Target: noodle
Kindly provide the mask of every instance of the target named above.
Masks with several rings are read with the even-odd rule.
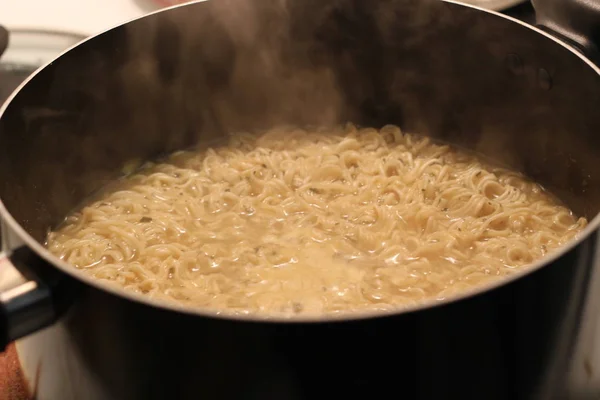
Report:
[[[69,216],[57,230],[49,234],[47,245],[52,253],[95,278],[149,296],[200,308],[272,315],[327,314],[366,310],[382,310],[455,295],[476,286],[510,275],[574,238],[587,223],[556,202],[538,185],[513,172],[487,165],[471,155],[388,126],[379,130],[349,126],[328,130],[275,129],[258,135],[244,133],[233,135],[227,145],[201,150],[175,153],[162,163],[149,165],[120,182],[116,190],[105,191],[100,198]]]

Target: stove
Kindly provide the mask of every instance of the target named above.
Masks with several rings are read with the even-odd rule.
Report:
[[[65,50],[87,37],[83,35],[69,32],[38,29],[31,29],[15,28],[10,30],[7,47],[0,59],[0,103],[4,101],[25,79],[39,68],[58,56]]]

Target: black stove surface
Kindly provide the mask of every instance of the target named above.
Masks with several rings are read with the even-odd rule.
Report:
[[[36,67],[15,65],[6,63],[8,64],[0,64],[0,104],[2,104],[19,85],[32,73],[36,70]]]

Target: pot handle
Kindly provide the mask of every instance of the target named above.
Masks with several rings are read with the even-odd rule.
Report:
[[[73,297],[74,282],[56,268],[44,261],[31,250],[24,245],[13,250],[8,250],[7,235],[6,229],[0,236],[3,250],[0,254],[0,351],[4,351],[7,345],[13,341],[53,324],[67,308]],[[0,228],[5,229],[5,225],[0,222]]]
[[[44,261],[26,246],[16,246],[9,242],[10,235],[5,226],[0,219],[0,351],[4,351],[8,343],[53,324],[70,303],[74,295],[73,291],[76,287],[76,282],[68,278],[57,269]],[[0,24],[0,57],[9,45],[9,32]]]
[[[536,22],[539,27],[571,45],[579,50],[598,64],[600,60],[600,0],[531,0],[536,16]]]
[[[8,240],[10,236],[7,231],[2,232],[6,227],[0,220],[0,351],[3,351],[10,342],[48,326],[55,322],[69,303],[72,293],[73,284],[65,284],[72,280],[68,279],[54,267],[43,261],[25,246],[11,246]],[[0,25],[0,57],[9,44],[9,32]]]

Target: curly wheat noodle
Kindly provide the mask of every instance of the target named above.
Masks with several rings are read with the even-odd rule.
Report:
[[[328,131],[308,131],[286,128],[255,135],[245,133],[233,135],[226,146],[173,154],[166,162],[148,167],[120,182],[118,190],[103,193],[101,198],[68,217],[61,227],[47,236],[50,251],[91,276],[146,295],[199,308],[271,315],[322,314],[391,308],[445,297],[509,275],[572,239],[587,224],[584,218],[577,219],[537,185],[516,173],[488,166],[473,156],[419,137],[401,133],[398,127],[386,126],[379,131],[348,126]]]

